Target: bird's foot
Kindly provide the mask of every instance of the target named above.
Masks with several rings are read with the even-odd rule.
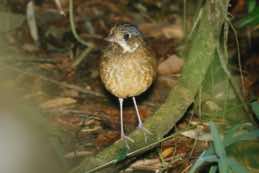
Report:
[[[124,141],[127,148],[130,149],[128,142],[129,141],[132,143],[136,142],[131,138],[125,135],[126,134],[121,134],[121,140],[123,140]]]
[[[147,143],[147,134],[150,135],[152,135],[152,133],[147,129],[142,125],[144,124],[140,124],[139,123],[138,128],[143,131],[144,136],[145,140],[145,143]]]

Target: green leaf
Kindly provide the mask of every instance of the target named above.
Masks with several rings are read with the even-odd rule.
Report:
[[[211,166],[209,173],[216,173],[217,171],[217,166]]]
[[[237,132],[238,131],[242,128],[248,125],[247,123],[242,123],[244,124],[237,124],[233,126],[229,129],[227,129],[226,133],[224,135],[224,144],[226,140],[233,138],[233,136],[236,136]]]
[[[219,170],[220,173],[228,173],[228,166],[226,162],[226,157],[224,156],[220,158],[218,162]]]
[[[259,7],[255,7],[253,11],[239,21],[239,25],[238,23],[239,28],[242,28],[248,26],[257,26],[255,25],[259,24]]]
[[[128,148],[126,147],[122,148],[118,151],[118,152],[115,159],[117,163],[118,162],[124,160],[127,156],[128,152]]]
[[[251,13],[254,9],[256,6],[256,0],[248,0],[248,12]]]
[[[226,157],[226,153],[224,145],[220,137],[220,135],[214,123],[212,122],[209,123],[209,124],[213,140],[213,143],[214,149],[216,153],[219,158],[218,162],[220,173],[227,173],[228,167],[227,168]]]
[[[251,101],[250,105],[252,109],[255,114],[257,119],[259,120],[259,103],[256,101],[252,102]]]
[[[235,160],[231,158],[228,158],[226,159],[228,164],[234,173],[249,173],[247,169],[242,165]]]
[[[218,162],[218,159],[216,155],[207,155],[207,152],[203,152],[196,161],[195,164],[194,164],[189,172],[190,173],[194,173],[205,163]]]
[[[230,135],[229,137],[224,139],[224,143],[225,147],[227,147],[233,144],[238,142],[245,141],[254,140],[259,137],[259,130],[252,130],[254,131],[245,132],[239,135],[233,136],[231,137]]]
[[[259,130],[252,130],[254,131],[250,131],[246,133],[244,133],[242,134],[237,136],[238,139],[239,137],[239,141],[252,140],[254,140],[259,137]]]
[[[245,134],[249,131],[252,131],[256,129],[251,125],[253,124],[249,123],[243,123],[241,124],[237,124],[226,130],[226,132],[224,134],[224,139],[223,141],[225,148],[232,144],[240,141],[240,135],[244,135]]]
[[[219,157],[223,157],[227,155],[226,154],[224,146],[222,141],[220,137],[220,135],[214,123],[212,122],[209,123],[209,124],[212,137],[213,141],[213,145],[216,153]]]

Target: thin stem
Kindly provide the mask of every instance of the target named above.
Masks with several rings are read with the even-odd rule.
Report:
[[[201,8],[195,20],[191,30],[187,36],[186,39],[187,41],[191,40],[193,34],[196,29],[197,28],[202,16],[203,12],[203,8]]]
[[[86,46],[87,47],[84,51],[80,56],[73,64],[73,67],[77,67],[83,60],[92,50],[94,48],[94,44],[93,43],[84,41],[78,34],[76,30],[74,19],[73,1],[74,0],[69,0],[69,16],[70,26],[73,34],[77,41]]]
[[[186,35],[187,29],[186,25],[187,27],[186,19],[186,0],[184,0],[183,3],[183,22],[184,32]]]
[[[91,52],[93,48],[93,44],[91,43],[89,43],[90,47],[88,47],[82,52],[78,58],[75,58],[77,59],[73,62],[72,66],[75,68],[83,61],[86,56],[87,58],[87,55]]]
[[[256,125],[256,123],[254,119],[248,106],[243,97],[239,92],[239,90],[235,82],[232,77],[232,75],[227,67],[224,57],[224,55],[223,55],[221,50],[220,47],[219,42],[217,46],[216,50],[217,48],[217,53],[223,70],[226,75],[226,76],[230,82],[231,85],[237,97],[240,101],[241,102],[244,109],[248,114],[250,117],[252,123]]]
[[[80,37],[76,31],[75,27],[74,16],[73,4],[73,0],[69,0],[69,17],[70,25],[72,32],[74,36],[77,40],[77,41],[86,46],[89,47],[91,46],[89,43],[80,38]]]

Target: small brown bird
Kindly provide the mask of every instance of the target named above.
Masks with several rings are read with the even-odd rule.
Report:
[[[138,109],[135,97],[146,91],[150,87],[154,80],[156,76],[156,60],[144,42],[143,35],[136,26],[129,24],[121,24],[113,27],[110,32],[106,40],[110,42],[109,46],[107,48],[104,52],[100,64],[100,75],[106,89],[114,95],[119,98],[120,112],[121,134],[121,139],[125,141],[127,148],[128,146],[127,140],[134,142],[134,140],[125,135],[124,131],[123,122],[123,101],[125,98],[132,97],[138,120],[138,128],[142,129],[144,133],[146,141],[146,133],[152,134],[148,130],[144,128],[141,119]]]

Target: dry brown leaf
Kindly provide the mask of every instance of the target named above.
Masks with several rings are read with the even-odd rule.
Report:
[[[99,134],[96,140],[96,144],[97,148],[101,148],[106,146],[109,145],[117,140],[118,140],[120,135],[118,131],[107,131],[104,133]]]
[[[163,158],[166,158],[172,155],[173,153],[173,148],[171,147],[164,149],[161,154]]]
[[[75,115],[68,115],[70,116],[65,115],[61,115],[59,116],[52,116],[54,117],[50,118],[50,122],[52,122],[61,126],[65,127],[67,129],[77,129],[82,126],[83,122],[84,123],[82,119],[79,116]]]
[[[162,75],[168,75],[175,74],[180,72],[183,66],[184,62],[184,60],[180,58],[175,55],[172,55],[158,65],[158,73]]]
[[[76,103],[76,100],[72,98],[68,97],[58,97],[60,98],[55,98],[47,101],[41,104],[40,107],[44,109],[57,108],[65,106],[71,105]]]
[[[133,170],[139,170],[150,171],[154,172],[155,170],[155,172],[161,168],[161,161],[159,159],[155,158],[156,159],[151,159],[139,160],[130,165],[130,168]]]
[[[164,37],[168,39],[171,39],[182,40],[184,36],[184,33],[182,28],[180,24],[165,24],[159,23],[157,24],[145,23],[139,26],[139,28],[146,34],[150,36],[158,38],[160,37]]]
[[[182,135],[190,138],[202,141],[211,141],[212,139],[211,134],[207,132],[200,128],[196,128],[198,129],[194,129],[186,131],[181,133]]]
[[[56,67],[56,66],[52,64],[41,64],[40,63],[39,68],[46,70],[49,70],[57,68]]]

